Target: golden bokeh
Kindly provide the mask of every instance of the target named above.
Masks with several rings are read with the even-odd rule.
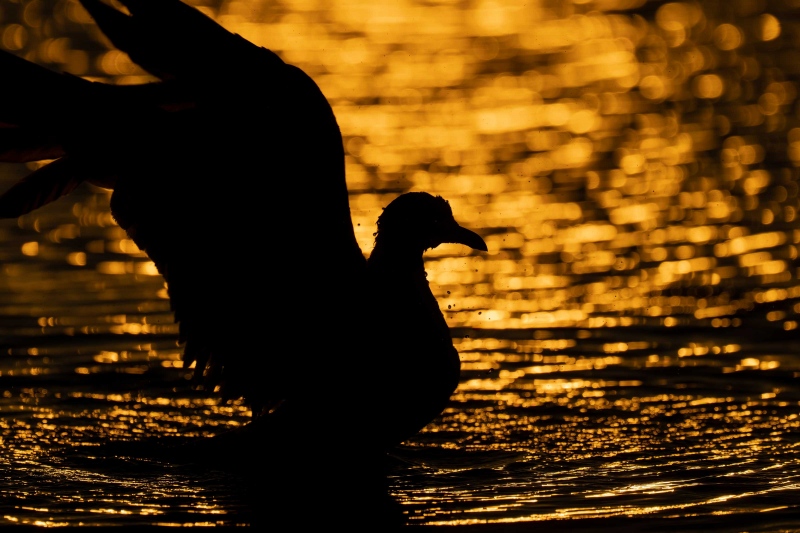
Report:
[[[190,0],[224,26],[309,72],[331,102],[343,134],[351,209],[358,243],[369,254],[379,212],[402,190],[425,190],[449,199],[458,222],[482,234],[490,252],[476,255],[457,245],[442,245],[425,256],[428,277],[462,356],[463,376],[451,406],[408,447],[503,453],[466,484],[454,474],[471,468],[430,467],[423,482],[404,471],[392,489],[415,522],[457,524],[715,512],[739,512],[724,502],[750,497],[754,512],[793,504],[769,502],[797,488],[797,475],[780,467],[799,460],[785,451],[800,429],[796,332],[800,318],[800,225],[800,122],[797,30],[800,10],[798,1],[648,2],[641,0],[504,0],[448,1]],[[90,447],[114,438],[205,436],[246,423],[249,413],[242,403],[224,403],[188,386],[163,278],[109,215],[109,191],[87,186],[49,207],[0,225],[0,336],[8,339],[0,366],[0,434],[10,458],[31,463],[55,445]],[[130,84],[154,80],[106,40],[76,0],[9,0],[0,7],[0,47],[39,64],[105,83]],[[209,497],[188,481],[149,478],[144,489],[134,481],[107,481],[117,496],[69,500],[96,515],[155,516],[146,524],[201,525],[236,522],[226,501]],[[16,508],[4,518],[13,523],[47,525],[74,524],[74,518],[45,505]],[[739,481],[738,494],[699,491],[701,469]],[[146,496],[148,490],[187,500],[193,516],[175,518]],[[0,167],[2,190],[38,165]],[[308,330],[338,310],[309,304]],[[64,468],[79,487],[101,483],[90,471]],[[749,489],[752,472],[760,472],[758,488]],[[299,209],[303,198],[279,199]],[[768,456],[785,457],[785,463],[766,463]],[[33,501],[34,487],[22,490]]]

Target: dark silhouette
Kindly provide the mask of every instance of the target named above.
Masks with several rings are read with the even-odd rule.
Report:
[[[383,388],[382,415],[389,421],[385,426],[385,446],[399,443],[420,430],[442,411],[459,382],[460,360],[451,340],[449,329],[427,282],[422,257],[423,252],[442,243],[458,243],[486,251],[486,245],[478,235],[456,224],[449,205],[442,198],[419,192],[402,195],[390,203],[379,218],[375,246],[368,260],[367,273],[370,308],[375,313],[371,330],[379,335],[370,345],[382,347],[376,356],[384,358],[388,367],[384,377],[373,381],[378,395]]]
[[[447,241],[486,251],[484,240],[456,223],[446,200],[423,193],[404,194],[391,203],[379,218],[374,251],[367,262],[356,241],[349,209],[341,134],[331,108],[314,82],[303,71],[282,61],[276,54],[232,34],[198,11],[176,0],[121,0],[129,15],[96,0],[80,0],[112,43],[162,82],[133,86],[110,86],[56,73],[4,52],[0,54],[5,96],[0,111],[0,160],[12,163],[55,158],[0,196],[0,217],[17,217],[71,192],[82,180],[112,189],[112,216],[156,265],[166,280],[187,364],[195,362],[197,375],[229,397],[245,397],[253,409],[255,420],[243,430],[197,450],[208,456],[236,449],[253,473],[277,481],[259,493],[281,502],[304,487],[303,475],[339,479],[353,474],[369,488],[386,483],[377,467],[385,450],[416,433],[442,411],[458,382],[460,364],[445,321],[425,278],[422,253]],[[259,461],[259,457],[276,455],[293,459],[277,462]]]

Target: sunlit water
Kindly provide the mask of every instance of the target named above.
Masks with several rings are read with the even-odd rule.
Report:
[[[491,251],[479,257],[458,246],[443,246],[428,255],[429,279],[453,330],[464,368],[461,385],[443,415],[393,454],[391,489],[412,523],[439,524],[534,521],[556,527],[628,527],[647,517],[651,528],[714,529],[800,529],[800,391],[798,245],[799,138],[796,2],[735,2],[731,12],[721,4],[609,2],[335,2],[332,6],[308,2],[205,2],[206,10],[230,29],[276,51],[311,74],[332,101],[345,137],[351,202],[359,242],[368,253],[379,210],[404,189],[427,190],[449,198],[459,221],[484,235]],[[100,451],[110,441],[209,436],[245,423],[248,410],[193,388],[183,367],[162,278],[109,217],[107,192],[87,187],[37,213],[0,224],[0,494],[3,522],[31,524],[245,524],[250,520],[235,480],[222,472],[187,468],[126,454],[110,457]],[[148,79],[123,56],[96,39],[92,23],[74,1],[42,2],[24,0],[3,6],[0,35],[4,48],[57,69],[125,84]],[[3,190],[29,170],[7,165],[0,168]],[[325,314],[313,313],[302,328],[310,334]],[[309,505],[324,496],[309,486]]]

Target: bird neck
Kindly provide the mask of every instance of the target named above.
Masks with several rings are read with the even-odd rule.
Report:
[[[414,246],[407,243],[397,242],[387,242],[377,238],[375,246],[368,260],[368,264],[371,271],[406,273],[415,273],[425,275],[423,256],[422,251],[418,246]]]

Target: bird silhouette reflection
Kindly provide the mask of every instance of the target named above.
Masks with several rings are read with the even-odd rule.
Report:
[[[0,196],[0,217],[17,217],[69,193],[83,181],[113,189],[110,208],[116,221],[155,264],[166,281],[187,365],[195,363],[197,377],[229,398],[244,397],[253,410],[254,420],[240,431],[175,451],[175,455],[210,464],[221,457],[237,464],[253,489],[253,500],[275,512],[306,499],[311,508],[326,507],[322,516],[381,517],[386,513],[385,451],[418,432],[442,411],[458,383],[460,363],[446,323],[426,280],[422,252],[443,243],[459,243],[484,252],[487,247],[479,235],[458,225],[446,200],[421,192],[403,194],[388,205],[379,219],[374,249],[367,261],[356,241],[348,203],[342,137],[330,105],[312,79],[271,52],[225,30],[208,17],[177,0],[120,0],[127,13],[97,0],[79,0],[112,43],[161,81],[136,86],[112,86],[54,72],[4,52],[0,56],[6,94],[0,110],[0,160],[8,162],[51,160]],[[310,316],[317,301],[336,311],[319,319]],[[311,318],[316,325],[311,334],[306,330]]]

